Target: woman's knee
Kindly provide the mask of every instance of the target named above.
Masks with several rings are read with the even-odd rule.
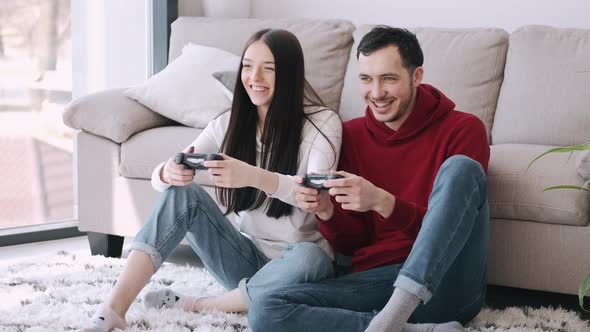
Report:
[[[165,190],[164,193],[166,193],[170,195],[180,196],[191,195],[189,196],[196,195],[200,195],[205,190],[198,184],[193,182],[189,185],[183,186],[172,186]]]
[[[308,242],[300,242],[292,245],[285,251],[283,258],[288,260],[292,263],[291,267],[291,271],[297,273],[303,273],[308,275],[307,279],[315,279],[328,277],[333,272],[333,264],[331,258],[322,247],[317,244]]]
[[[198,201],[202,199],[203,195],[208,195],[204,188],[200,185],[195,183],[191,183],[190,185],[184,186],[172,186],[165,190],[162,194],[165,201],[183,203],[193,202]]]
[[[321,246],[315,243],[309,242],[301,242],[297,243],[294,243],[290,245],[286,251],[286,254],[294,256],[299,256],[303,258],[310,258],[318,256],[327,256]]]

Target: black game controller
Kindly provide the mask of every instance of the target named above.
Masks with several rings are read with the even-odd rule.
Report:
[[[336,174],[308,174],[303,177],[303,181],[302,185],[306,187],[313,188],[319,190],[326,190],[329,188],[324,187],[324,182],[328,180],[344,178],[342,175]]]
[[[175,162],[178,164],[183,164],[187,169],[204,170],[209,169],[206,167],[203,164],[204,161],[216,160],[224,160],[222,156],[217,154],[212,154],[190,153],[178,153],[175,158]]]

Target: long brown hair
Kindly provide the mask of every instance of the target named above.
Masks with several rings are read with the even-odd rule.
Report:
[[[321,99],[305,79],[303,51],[297,38],[287,30],[265,29],[254,34],[243,49],[242,59],[247,48],[256,41],[262,41],[268,46],[274,57],[275,63],[275,84],[274,95],[268,110],[262,135],[261,167],[269,171],[295,176],[297,172],[302,131],[305,117],[304,106],[324,106]],[[221,151],[234,158],[256,166],[256,134],[258,119],[257,107],[251,101],[241,81],[242,63],[240,63],[234,91],[229,127],[221,146]],[[244,188],[217,188],[216,192],[220,201],[227,209],[226,214],[260,208],[268,196],[256,188],[246,187]],[[265,213],[270,217],[278,218],[292,214],[293,206],[272,197]]]

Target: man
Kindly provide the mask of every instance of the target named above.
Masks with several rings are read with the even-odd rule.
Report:
[[[253,331],[450,331],[463,330],[458,322],[466,323],[479,312],[485,297],[489,218],[487,200],[486,172],[489,158],[489,148],[484,124],[475,116],[454,110],[455,104],[436,88],[421,83],[423,75],[423,54],[415,35],[406,30],[378,25],[360,41],[357,52],[361,93],[368,106],[364,117],[351,120],[343,124],[343,140],[338,173],[345,178],[326,181],[327,193],[301,187],[297,196],[298,206],[317,215],[321,232],[336,250],[352,257],[351,273],[340,274],[320,282],[288,286],[259,298],[250,308],[249,320]]]

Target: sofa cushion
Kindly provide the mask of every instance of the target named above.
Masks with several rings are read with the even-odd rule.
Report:
[[[137,132],[156,127],[174,124],[175,122],[156,113],[145,107],[141,104],[127,97],[123,93],[124,89],[112,89],[91,94],[78,98],[67,105],[63,114],[63,121],[67,126],[107,138],[117,143],[121,143]]]
[[[348,21],[342,20],[284,19],[236,19],[201,17],[180,17],[172,25],[169,61],[172,61],[179,56],[183,46],[190,42],[215,47],[237,54],[242,54],[243,48],[248,39],[257,31],[266,28],[275,28],[288,30],[297,36],[302,46],[305,56],[306,78],[330,108],[337,112],[340,100],[344,76],[352,42],[352,32],[355,26]]]
[[[121,145],[121,162],[119,166],[119,172],[122,176],[130,178],[146,179],[150,179],[154,169],[158,164],[167,160],[187,147],[203,130],[180,126],[173,126],[171,127],[166,127],[150,129],[133,136]]]
[[[582,185],[584,181],[577,173],[575,162],[578,152],[572,154],[566,153],[555,153],[549,154],[539,159],[527,170],[528,165],[533,159],[554,146],[510,144],[491,145],[491,156],[488,171],[488,185],[490,212],[491,218],[514,219],[557,224],[574,225],[587,225],[590,217],[590,200],[587,192],[578,190],[562,189],[543,191],[547,187],[559,185]]]
[[[205,128],[208,123],[231,108],[231,102],[212,75],[216,71],[237,69],[241,59],[236,55],[220,49],[201,45],[189,44],[183,48],[182,54],[161,71],[154,75],[141,85],[127,89],[124,94],[136,100],[153,111],[187,126],[198,128]]]
[[[503,77],[503,71],[508,43],[508,33],[500,29],[455,29],[415,28],[410,30],[416,34],[424,53],[424,83],[432,84],[439,89],[457,104],[456,109],[473,114],[483,121],[489,136],[494,116],[498,96]],[[356,49],[362,37],[372,29],[375,25],[362,25],[354,34],[355,44],[352,48],[344,85],[341,111],[340,113],[344,120],[364,115],[365,104],[360,95],[359,90],[358,67],[356,56]]]
[[[538,26],[525,26],[510,34],[510,46],[508,51],[504,82],[501,89],[492,134],[492,144],[513,143],[565,146],[590,142],[590,131],[588,127],[590,120],[590,109],[588,103],[590,96],[590,30],[566,29]]]

